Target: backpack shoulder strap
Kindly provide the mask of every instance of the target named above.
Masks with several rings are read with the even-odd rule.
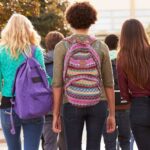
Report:
[[[96,37],[93,36],[89,36],[87,40],[92,47],[93,43],[95,43],[97,41]]]
[[[73,43],[72,36],[68,36],[70,37],[67,37],[63,39],[65,48],[68,50],[71,46]]]
[[[36,46],[35,45],[31,45],[31,51],[32,57],[35,57]]]
[[[26,59],[30,57],[34,57],[35,56],[36,46],[35,45],[31,45],[29,48],[31,49],[31,55],[29,56],[27,56],[25,52],[22,52],[23,55]]]

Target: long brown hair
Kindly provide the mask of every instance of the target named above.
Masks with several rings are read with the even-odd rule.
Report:
[[[149,80],[150,80],[150,47],[148,39],[143,26],[140,21],[139,21],[135,19],[130,19],[126,21],[125,21],[122,28],[120,40],[120,50],[118,56],[118,62],[126,73],[128,77],[133,83],[142,88],[144,88]]]

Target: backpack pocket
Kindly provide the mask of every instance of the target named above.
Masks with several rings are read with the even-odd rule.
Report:
[[[98,80],[94,78],[88,77],[84,76],[86,77],[81,76],[83,77],[77,77],[73,78],[69,81],[68,82],[65,87],[65,94],[67,98],[68,101],[74,105],[84,107],[91,106],[96,104],[99,103],[100,99],[101,91],[100,84]]]

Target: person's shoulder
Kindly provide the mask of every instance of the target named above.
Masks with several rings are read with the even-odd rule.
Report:
[[[6,46],[2,45],[0,45],[0,63],[2,63],[5,59],[6,61],[6,57],[8,57],[8,53],[7,49],[8,49]]]
[[[0,45],[0,53],[4,53],[6,50],[7,49],[6,46],[2,45]]]
[[[42,50],[44,53],[44,50],[41,46],[33,45],[33,47],[35,50],[36,51],[40,52],[39,51],[41,52]]]
[[[99,39],[97,39],[97,43],[99,44],[99,50],[100,50],[105,53],[106,52],[108,52],[109,51],[108,46],[104,43],[105,42]]]
[[[34,45],[31,47],[33,47],[35,51],[34,52],[35,56],[39,55],[44,54],[44,50],[45,51],[41,46]]]
[[[95,50],[99,53],[101,58],[105,57],[105,56],[109,55],[109,51],[108,46],[101,40],[99,39],[98,38],[94,44]]]
[[[56,45],[54,49],[54,51],[61,51],[62,53],[62,51],[65,52],[66,52],[67,48],[67,44],[65,39],[62,40],[58,43]]]
[[[9,50],[6,46],[2,45],[0,45],[0,55],[1,59],[7,57],[7,56],[9,53],[10,55]]]
[[[62,40],[56,44],[55,49],[56,47],[60,47],[64,46],[65,40]]]

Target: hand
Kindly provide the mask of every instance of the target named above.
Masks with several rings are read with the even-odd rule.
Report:
[[[106,127],[107,131],[107,133],[111,133],[115,131],[116,127],[116,123],[115,118],[114,116],[108,116],[107,119]]]
[[[56,133],[60,133],[61,131],[61,121],[60,116],[53,115],[53,117],[52,130]]]

